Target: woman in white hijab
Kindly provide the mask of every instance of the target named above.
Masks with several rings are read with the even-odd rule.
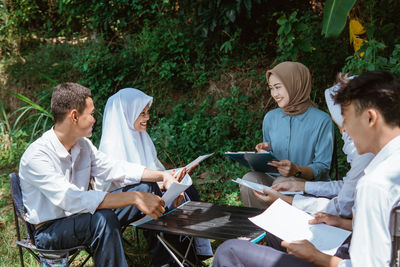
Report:
[[[102,133],[99,150],[118,160],[125,160],[143,165],[147,168],[157,170],[166,170],[158,159],[155,147],[149,135],[146,131],[147,122],[149,118],[148,111],[154,99],[139,90],[131,88],[126,88],[119,91],[108,99],[104,112],[103,118]],[[105,183],[102,181],[96,181],[95,188],[102,191],[111,191],[126,186],[121,183]]]
[[[153,97],[147,95],[141,91],[133,88],[126,88],[120,90],[109,98],[104,109],[102,129],[102,133],[99,150],[115,159],[124,160],[142,165],[149,169],[160,170],[166,169],[158,159],[155,147],[149,135],[146,131],[149,118],[149,109],[153,101]],[[208,257],[213,255],[209,239],[195,238],[196,253],[201,256]],[[95,181],[95,189],[109,192],[125,186],[123,183],[106,183],[103,181]],[[199,200],[197,191],[192,185],[185,192],[188,197],[192,200]]]

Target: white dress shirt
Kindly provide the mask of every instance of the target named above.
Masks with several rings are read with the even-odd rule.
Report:
[[[318,212],[325,212],[334,215],[349,218],[352,216],[352,209],[354,202],[354,194],[356,186],[359,180],[364,174],[364,170],[375,156],[371,153],[360,155],[355,155],[351,162],[351,168],[346,175],[341,181],[319,182],[305,182],[305,193],[313,195],[311,196],[295,195],[292,204],[294,206],[309,213],[314,214]]]
[[[29,146],[21,158],[19,172],[24,205],[28,211],[26,220],[32,224],[38,224],[46,221],[65,217],[78,213],[94,213],[107,193],[93,190],[87,191],[90,177],[108,181],[118,181],[128,184],[139,183],[144,170],[143,166],[123,161],[115,161],[110,159],[104,154],[96,149],[89,139],[83,138],[79,139],[69,153],[58,139],[52,128]]]
[[[365,176],[361,178],[357,185],[356,191],[355,204],[353,208],[354,219],[353,226],[353,233],[350,248],[350,256],[351,260],[344,260],[339,263],[339,266],[369,267],[384,266],[389,266],[391,257],[391,242],[390,219],[391,210],[397,205],[400,199],[400,135],[392,140],[378,153],[365,170]]]

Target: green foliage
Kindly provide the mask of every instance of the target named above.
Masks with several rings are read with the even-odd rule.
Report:
[[[151,128],[151,136],[158,150],[158,155],[162,161],[171,163],[177,166],[182,165],[187,161],[198,155],[213,152],[222,153],[226,151],[243,150],[247,150],[253,148],[258,142],[262,141],[260,127],[263,115],[260,111],[250,110],[249,103],[249,98],[235,87],[230,94],[221,98],[214,103],[211,99],[206,99],[198,105],[194,103],[183,104],[179,104],[175,106],[170,116],[161,118],[157,124]]]
[[[234,0],[228,1],[213,0],[209,1],[194,1],[189,7],[194,10],[196,17],[196,27],[195,29],[196,33],[200,33],[204,37],[212,36],[212,33],[217,33],[222,30],[229,33],[236,33],[238,18],[242,16],[250,20],[251,16],[251,12],[254,4],[260,4],[262,0]]]
[[[79,51],[79,46],[67,43],[58,43],[52,44],[40,45],[22,53],[21,57],[11,58],[7,60],[4,70],[8,75],[8,79],[7,82],[10,87],[17,86],[28,90],[34,83],[41,90],[35,90],[35,93],[39,93],[44,88],[48,88],[55,85],[59,82],[77,81],[80,77],[78,71],[72,67],[75,63],[74,59],[72,55]]]
[[[288,60],[295,61],[297,60],[300,53],[303,52],[312,52],[313,48],[312,43],[316,25],[318,21],[315,20],[316,16],[309,13],[305,15],[298,17],[298,11],[295,11],[288,16],[285,14],[281,15],[277,22],[280,26],[277,32],[276,42],[278,46],[277,51],[277,57],[275,61],[280,62]]]
[[[7,114],[4,106],[2,102],[0,102],[0,166],[0,170],[5,170],[3,169],[15,167],[15,163],[18,162],[20,157],[24,151],[27,146],[27,136],[26,132],[21,129],[16,128],[11,126],[10,117],[12,116]]]
[[[20,100],[24,102],[29,105],[21,107],[12,112],[10,116],[12,117],[15,116],[14,120],[15,120],[12,130],[23,128],[24,127],[18,124],[22,123],[23,125],[34,123],[29,128],[31,132],[31,137],[30,141],[31,143],[34,139],[36,137],[48,130],[53,124],[53,117],[51,113],[47,109],[43,108],[40,104],[36,103],[27,97],[21,94],[16,94],[12,92],[8,91],[6,92],[16,97]],[[46,94],[45,98],[49,99],[50,94]]]
[[[353,56],[349,56],[346,60],[346,64],[343,68],[343,72],[348,72],[353,75],[355,74],[359,74],[365,71],[378,70],[387,70],[400,77],[400,44],[396,44],[392,52],[389,56],[385,56],[386,52],[385,50],[386,46],[382,43],[376,40],[372,39],[364,43],[361,49]]]
[[[346,24],[348,14],[354,5],[357,0],[327,0],[324,7],[323,23],[322,32],[326,37],[335,37],[339,36]]]

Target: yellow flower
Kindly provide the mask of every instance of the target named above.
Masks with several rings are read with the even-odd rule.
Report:
[[[353,47],[354,51],[356,52],[360,49],[362,45],[366,40],[360,37],[360,35],[365,34],[366,30],[357,18],[353,18],[352,20],[351,18],[349,25],[350,43]]]

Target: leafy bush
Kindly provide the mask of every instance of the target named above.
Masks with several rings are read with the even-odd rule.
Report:
[[[400,44],[395,45],[394,49],[391,54],[386,58],[384,49],[385,51],[386,46],[382,43],[376,40],[372,39],[364,43],[360,50],[355,53],[355,55],[349,56],[346,60],[346,64],[343,68],[343,72],[348,72],[353,75],[355,74],[359,74],[365,71],[378,70],[387,70],[400,77]]]
[[[37,89],[34,93],[40,94],[43,89],[46,89],[58,83],[71,81],[75,81],[79,79],[79,74],[73,67],[74,63],[75,63],[73,55],[79,51],[79,46],[67,43],[57,43],[55,44],[51,44],[41,45],[28,51],[22,53],[20,57],[13,58],[6,62],[4,72],[8,73],[8,79],[7,81],[9,86],[17,86],[27,91],[34,85]]]
[[[13,129],[10,120],[10,116],[6,114],[6,111],[2,102],[0,102],[0,166],[0,170],[5,170],[9,168],[11,169],[15,168],[15,164],[20,161],[19,160],[28,144],[27,140],[28,134],[20,129]]]

